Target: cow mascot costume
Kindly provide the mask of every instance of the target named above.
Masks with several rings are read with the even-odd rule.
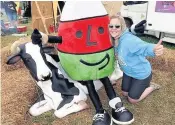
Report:
[[[58,43],[57,46],[59,58],[62,66],[71,79],[78,81],[83,85],[86,86],[91,100],[96,110],[96,112],[94,116],[92,125],[111,125],[113,122],[117,124],[130,124],[134,121],[133,114],[124,107],[122,102],[119,96],[115,92],[113,87],[108,77],[110,75],[111,75],[114,69],[114,50],[110,40],[108,31],[109,17],[102,3],[98,1],[98,2],[91,1],[87,2],[83,1],[67,1],[64,7],[62,13],[58,30],[58,36],[48,36],[40,32],[42,37],[41,38],[43,43]],[[109,99],[109,105],[112,110],[112,119],[107,111],[103,108],[100,100],[93,83],[94,80],[99,80],[103,83],[106,92]],[[38,39],[38,36],[32,33],[32,37]]]

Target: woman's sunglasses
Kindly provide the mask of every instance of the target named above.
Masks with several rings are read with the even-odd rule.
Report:
[[[120,28],[120,25],[113,25],[109,24],[109,28],[112,28],[110,29],[115,28],[117,29]]]

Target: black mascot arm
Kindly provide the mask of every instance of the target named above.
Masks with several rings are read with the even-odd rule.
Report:
[[[62,36],[54,36],[48,35],[39,31],[38,29],[34,29],[34,30],[31,36],[32,42],[35,44],[44,43],[42,44],[51,43],[62,43]]]
[[[52,36],[48,35],[48,43],[62,43],[62,36]]]
[[[41,37],[43,43],[45,44],[48,43],[60,43],[61,45],[62,41],[62,36],[53,36],[45,34],[41,32],[39,33],[42,35],[42,39]]]
[[[144,32],[145,28],[146,20],[143,20],[137,24],[133,24],[130,28],[129,31],[133,33],[135,35],[142,35]]]

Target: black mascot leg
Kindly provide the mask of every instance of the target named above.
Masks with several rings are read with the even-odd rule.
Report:
[[[111,120],[110,116],[103,108],[99,97],[97,91],[96,93],[95,87],[93,81],[89,80],[91,81],[83,81],[83,82],[81,81],[82,84],[86,86],[88,90],[89,96],[96,110],[96,113],[93,118],[93,122],[92,125],[109,125],[111,124]]]
[[[108,97],[110,100],[116,97],[116,94],[112,85],[108,77],[106,77],[99,80],[103,83],[103,84]],[[117,94],[117,96],[118,96],[118,95]]]
[[[117,96],[112,85],[108,77],[106,77],[99,80],[103,83],[103,84],[105,88],[105,90],[109,99],[110,99],[109,104],[112,109],[112,121],[117,124],[130,124],[134,121],[133,114],[123,106],[123,104],[119,96],[118,97],[118,93]]]
[[[96,113],[103,113],[104,111],[104,110],[101,103],[100,99],[95,89],[95,87],[93,83],[93,81],[86,81],[86,84],[85,84],[88,90],[89,94],[89,96],[96,110]]]

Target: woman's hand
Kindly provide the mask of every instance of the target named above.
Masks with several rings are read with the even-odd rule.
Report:
[[[163,54],[164,47],[163,46],[162,44],[161,46],[162,40],[158,40],[160,41],[155,45],[154,50],[153,50],[156,56],[159,56]]]

